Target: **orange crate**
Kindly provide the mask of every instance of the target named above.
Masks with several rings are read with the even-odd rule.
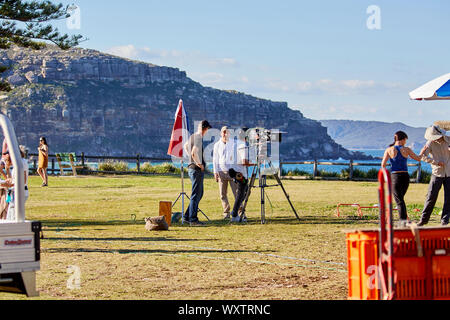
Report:
[[[394,231],[394,266],[397,277],[396,286],[396,300],[450,299],[450,228],[421,228],[420,233],[421,243],[424,253],[423,257],[418,257],[418,250],[416,241],[410,229],[400,229]],[[347,232],[346,237],[347,244],[348,264],[349,299],[368,300],[379,300],[381,297],[378,283],[377,268],[379,264],[379,249],[378,230],[363,230]]]

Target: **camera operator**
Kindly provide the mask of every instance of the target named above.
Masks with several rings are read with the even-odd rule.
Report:
[[[238,142],[235,144],[237,157],[234,165],[229,171],[229,176],[233,179],[237,186],[237,190],[235,198],[235,203],[231,215],[231,222],[244,222],[247,220],[245,216],[241,218],[239,215],[241,207],[246,195],[248,184],[248,167],[251,166],[248,155],[248,146],[246,140],[246,135],[248,128],[243,128],[238,130]]]
[[[231,222],[238,222],[236,223],[244,222],[244,220],[241,221],[241,217],[239,215],[239,211],[241,207],[243,201],[244,201],[248,184],[248,180],[241,172],[237,172],[233,169],[230,169],[229,172],[230,177],[232,177],[234,181],[238,186],[235,201],[231,215]]]

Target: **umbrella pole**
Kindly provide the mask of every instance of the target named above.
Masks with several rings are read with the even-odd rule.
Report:
[[[185,196],[184,187],[184,173],[183,162],[183,158],[181,161],[181,174],[182,192],[182,225],[184,225],[184,216],[185,212],[184,209],[184,194]]]

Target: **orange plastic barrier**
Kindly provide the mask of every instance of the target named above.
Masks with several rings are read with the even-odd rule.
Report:
[[[426,228],[418,229],[419,241],[410,229],[394,230],[394,258],[395,288],[394,299],[401,300],[450,300],[450,228]],[[380,289],[382,272],[379,272],[379,230],[365,230],[346,233],[348,260],[349,299],[368,300],[382,300]]]

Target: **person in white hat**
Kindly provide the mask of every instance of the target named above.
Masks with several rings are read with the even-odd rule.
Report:
[[[418,226],[425,226],[429,221],[441,189],[444,185],[444,205],[441,220],[441,224],[444,226],[448,225],[450,217],[450,151],[449,147],[450,143],[450,138],[445,130],[436,125],[434,125],[426,130],[425,137],[428,142],[422,150],[420,154],[423,161],[431,164],[432,168],[432,174],[428,192],[421,219],[418,223]]]

